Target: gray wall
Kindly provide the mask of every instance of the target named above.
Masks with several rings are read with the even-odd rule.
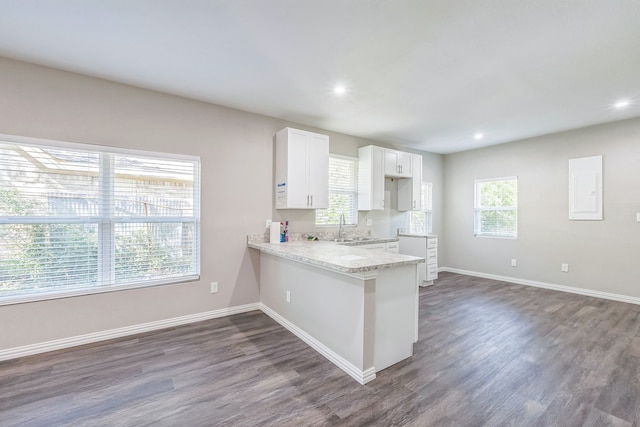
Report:
[[[640,223],[636,222],[636,213],[640,211],[640,119],[633,119],[445,156],[444,214],[445,220],[439,263],[447,267],[636,297],[640,297],[638,282],[640,275]],[[474,179],[499,177],[518,176],[518,240],[482,238],[473,236]],[[604,221],[568,221],[568,159],[603,154]],[[569,263],[569,273],[560,272],[560,263]],[[516,258],[519,264],[515,269],[510,266],[511,258]]]
[[[6,134],[202,156],[201,280],[195,282],[13,305],[0,306],[0,324],[4,326],[0,339],[0,350],[128,326],[258,302],[258,255],[246,249],[246,235],[260,233],[265,230],[265,219],[281,216],[291,220],[293,231],[308,231],[314,228],[313,211],[273,211],[273,138],[276,131],[286,125],[329,134],[331,153],[356,156],[358,146],[379,143],[286,122],[276,119],[70,73],[0,58],[0,133]],[[442,156],[424,153],[425,159],[424,175],[434,182],[434,194],[439,194],[442,181]],[[209,294],[210,281],[220,281],[220,293]],[[442,218],[441,212],[436,209],[435,218]]]
[[[0,324],[6,325],[0,337],[0,350],[4,349],[258,302],[258,255],[246,250],[246,234],[263,233],[265,218],[290,219],[293,232],[314,230],[314,211],[274,211],[273,206],[273,136],[281,127],[290,126],[330,134],[330,152],[357,157],[357,147],[371,144],[388,145],[253,114],[88,77],[0,58],[0,133],[131,148],[199,155],[202,160],[202,278],[196,282],[13,305],[0,306]],[[640,212],[640,118],[445,156],[423,153],[423,180],[433,182],[434,210],[434,233],[440,235],[439,265],[460,269],[640,297],[640,264],[636,259],[640,249],[640,224],[636,222],[636,212]],[[519,177],[519,236],[517,240],[473,238],[473,179],[512,175]],[[603,154],[604,158],[604,221],[568,221],[567,159]],[[374,221],[397,220],[397,211],[370,213]],[[220,281],[220,293],[209,294],[209,282]],[[560,263],[570,263],[570,273],[560,273]],[[518,268],[509,267],[511,258],[518,258]],[[360,214],[360,228],[364,227],[365,212]],[[395,186],[387,181],[387,190],[394,192]]]

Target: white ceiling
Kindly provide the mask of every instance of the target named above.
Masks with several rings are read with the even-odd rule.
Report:
[[[31,62],[276,117],[316,127],[438,153],[451,153],[640,115],[640,0],[169,0],[0,0],[0,56]],[[611,104],[626,97],[633,103],[624,110],[613,109]],[[336,84],[344,84],[348,91],[340,98],[331,91]],[[477,131],[486,135],[480,142],[472,137]]]

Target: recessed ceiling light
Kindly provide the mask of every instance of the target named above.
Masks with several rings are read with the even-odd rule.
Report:
[[[483,133],[478,132],[474,134],[474,139],[479,140],[483,139],[484,137]]]
[[[618,109],[622,109],[627,107],[628,105],[629,107],[630,101],[628,100],[620,100],[614,104],[614,108]]]
[[[334,89],[334,93],[338,95],[343,95],[346,91],[346,90],[345,86],[341,85],[336,85]]]

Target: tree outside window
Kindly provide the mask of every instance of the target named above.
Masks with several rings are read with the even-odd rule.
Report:
[[[517,177],[500,178],[479,180],[475,180],[475,204],[474,235],[479,236],[507,238],[517,238]]]

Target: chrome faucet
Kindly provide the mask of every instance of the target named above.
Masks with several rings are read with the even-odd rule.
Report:
[[[341,241],[345,240],[344,239],[344,235],[343,226],[345,222],[344,214],[342,214],[340,215],[339,226],[338,239]]]

